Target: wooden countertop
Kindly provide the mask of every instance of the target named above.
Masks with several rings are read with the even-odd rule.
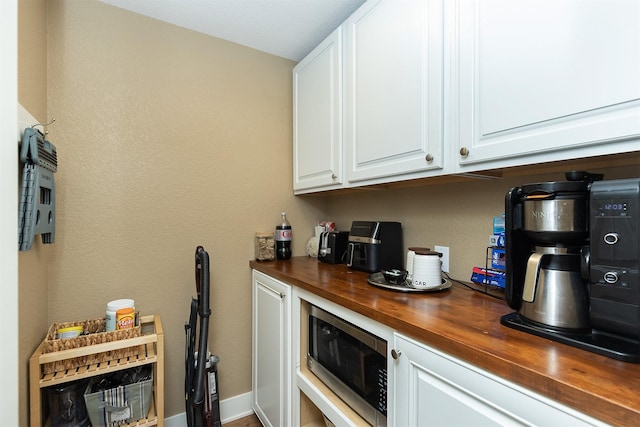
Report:
[[[500,317],[512,311],[505,302],[468,289],[455,283],[451,289],[436,293],[403,293],[377,288],[367,283],[367,273],[352,270],[343,265],[332,265],[318,262],[315,258],[295,257],[286,261],[250,262],[251,267],[279,280],[301,288],[374,320],[506,379],[610,424],[623,426],[640,425],[640,364],[622,362],[509,328],[500,324]]]

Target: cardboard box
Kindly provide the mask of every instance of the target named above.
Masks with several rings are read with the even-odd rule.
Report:
[[[504,271],[488,270],[484,268],[478,267],[474,267],[472,272],[471,281],[478,284],[489,285],[498,287],[505,288],[506,273]]]
[[[494,234],[489,237],[489,246],[505,247],[505,235],[503,234]]]

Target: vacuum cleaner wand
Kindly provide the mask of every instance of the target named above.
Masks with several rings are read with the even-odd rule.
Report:
[[[209,256],[202,246],[197,246],[195,254],[195,275],[197,295],[197,299],[192,298],[189,321],[185,326],[186,341],[185,378],[185,391],[187,423],[189,427],[199,426],[216,427],[221,427],[219,407],[217,376],[217,367],[218,357],[209,353],[208,348],[209,320],[211,313],[209,302],[210,298],[210,279]],[[196,331],[198,327],[198,318],[200,318],[198,346],[196,350]]]
[[[209,319],[211,312],[209,304],[210,285],[209,256],[202,246],[198,246],[196,250],[196,285],[198,292],[198,313],[201,320],[200,325],[198,351],[197,360],[195,370],[195,387],[193,397],[193,405],[200,406],[204,401],[205,391],[204,387],[205,383],[206,362],[208,357],[207,350]]]

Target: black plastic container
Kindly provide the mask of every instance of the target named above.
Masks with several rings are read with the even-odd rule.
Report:
[[[50,409],[50,423],[51,427],[85,427],[90,425],[90,423],[84,399],[84,393],[88,383],[88,379],[84,379],[47,388],[48,397]]]

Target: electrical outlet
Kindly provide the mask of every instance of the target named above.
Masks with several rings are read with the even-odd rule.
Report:
[[[441,268],[443,272],[449,272],[449,247],[443,246],[435,246],[435,251],[440,253],[442,254],[441,261],[442,263]]]

